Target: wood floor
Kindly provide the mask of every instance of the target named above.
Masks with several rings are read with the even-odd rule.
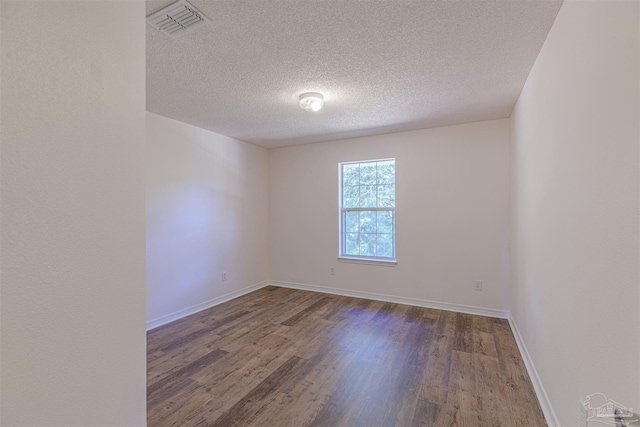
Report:
[[[275,287],[267,287],[252,293],[148,332],[148,426],[263,426],[267,427],[342,426],[386,427],[391,426],[545,426],[545,421],[507,320]]]

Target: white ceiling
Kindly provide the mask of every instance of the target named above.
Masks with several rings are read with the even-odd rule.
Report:
[[[147,110],[235,138],[267,147],[275,147],[508,117],[561,5],[561,0],[275,0],[189,0],[213,22],[174,40],[147,25]],[[323,93],[326,106],[318,113],[305,112],[298,107],[298,95],[309,91]],[[174,0],[147,0],[147,16],[170,4]]]

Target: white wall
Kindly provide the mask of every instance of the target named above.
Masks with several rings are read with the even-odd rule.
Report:
[[[0,425],[7,426],[145,426],[145,243],[144,170],[145,52],[144,1],[1,1],[1,220],[0,224],[1,302]]]
[[[509,251],[509,174],[510,169],[509,120],[493,121],[274,149],[270,150],[270,278],[275,280],[504,310],[508,309]],[[396,157],[397,231],[397,266],[393,267],[338,262],[338,162]],[[474,291],[472,287],[475,279],[484,281],[484,292]],[[329,275],[330,266],[335,266],[335,276]]]
[[[266,149],[151,113],[147,113],[147,319],[152,322],[171,314],[242,289],[268,279],[268,157]],[[222,271],[227,271],[227,281],[222,281]]]
[[[561,425],[579,426],[579,400],[595,392],[602,392],[609,398],[629,407],[640,408],[639,211],[639,29],[640,2],[581,2],[565,1],[524,88],[513,114],[514,165],[514,259],[511,310]]]

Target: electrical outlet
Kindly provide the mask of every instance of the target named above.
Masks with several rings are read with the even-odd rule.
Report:
[[[330,275],[335,275],[335,271],[333,266],[331,267],[330,268]]]
[[[222,281],[226,281],[228,278],[227,273],[228,272],[224,271],[222,273]]]
[[[482,281],[478,280],[477,280],[475,281],[474,282],[474,290],[478,291],[482,291]]]

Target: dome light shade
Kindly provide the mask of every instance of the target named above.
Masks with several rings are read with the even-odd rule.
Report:
[[[312,92],[308,92],[300,95],[299,99],[299,104],[302,109],[306,111],[315,112],[319,111],[324,105],[324,100],[322,94]]]

